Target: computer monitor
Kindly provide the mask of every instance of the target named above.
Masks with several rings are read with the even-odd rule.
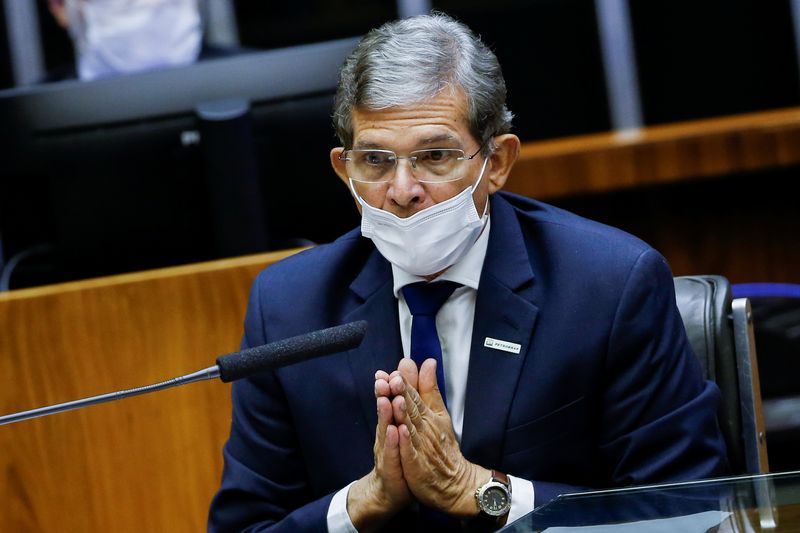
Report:
[[[328,241],[358,224],[358,216],[348,192],[330,169],[328,151],[338,144],[330,122],[339,66],[358,41],[352,38],[202,61],[190,66],[86,82],[68,81],[0,92],[0,145],[4,146],[0,171],[0,236],[5,265],[14,257],[32,256],[18,264],[12,288],[183,263],[286,247],[301,243]]]

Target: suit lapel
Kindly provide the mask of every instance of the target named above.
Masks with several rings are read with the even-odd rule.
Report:
[[[538,309],[533,300],[534,276],[521,230],[511,205],[494,194],[491,206],[492,219],[491,232],[477,297],[467,384],[461,448],[467,458],[487,467],[500,466],[503,438],[512,401],[517,389],[519,376],[529,349]],[[520,345],[519,355],[485,346],[487,338]]]
[[[367,332],[359,348],[348,352],[348,359],[358,393],[367,428],[374,430],[377,424],[376,403],[374,392],[374,374],[378,369],[390,372],[395,369],[402,355],[402,345],[400,337],[397,300],[394,296],[391,269],[390,265],[377,251],[373,251],[364,268],[350,287],[362,303],[345,315],[345,322],[364,320],[368,322]]]

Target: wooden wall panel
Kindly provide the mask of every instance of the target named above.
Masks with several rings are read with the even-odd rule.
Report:
[[[783,109],[648,127],[626,132],[588,135],[524,144],[519,159],[504,189],[550,202],[577,213],[622,228],[648,242],[667,257],[675,274],[725,274],[733,283],[757,281],[800,282],[800,204],[794,191],[800,172],[800,108]]]
[[[800,167],[735,175],[566,198],[552,199],[553,203],[576,213],[620,228],[641,238],[659,250],[668,260],[675,275],[715,273],[726,276],[734,283],[761,281],[800,283],[800,211],[795,190],[800,174]]]
[[[218,485],[222,467],[221,449],[230,428],[230,386],[217,381],[208,381],[0,427],[0,531],[129,532],[154,531],[195,532],[204,530],[208,505]],[[0,294],[0,415],[165,380],[213,365],[215,356],[238,349],[250,285],[258,271],[291,251],[111,277]]]
[[[800,108],[783,109],[663,125],[613,133],[592,134],[545,141],[524,143],[519,159],[506,186],[506,190],[545,200],[561,197],[610,191],[642,186],[647,186],[791,165],[800,163]]]

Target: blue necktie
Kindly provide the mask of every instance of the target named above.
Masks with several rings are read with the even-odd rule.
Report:
[[[461,284],[449,281],[431,282],[423,282],[413,283],[402,288],[405,300],[412,315],[411,342],[411,357],[419,367],[423,361],[429,358],[435,359],[437,363],[437,382],[443,401],[447,405],[445,389],[444,370],[441,347],[436,326],[436,314],[444,303]]]
[[[437,383],[445,406],[447,406],[441,345],[439,341],[435,318],[440,308],[460,284],[448,281],[442,281],[433,283],[423,282],[413,283],[402,288],[406,303],[412,316],[411,341],[411,357],[418,367],[428,358],[434,358],[437,363]],[[435,509],[420,505],[419,511],[422,522],[417,524],[417,531],[442,533],[459,531],[459,521]]]

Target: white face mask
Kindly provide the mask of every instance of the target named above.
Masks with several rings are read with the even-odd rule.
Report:
[[[65,5],[69,22],[69,30],[75,44],[78,73],[81,80],[90,80],[112,75],[138,72],[152,69],[185,65],[195,62],[199,54],[202,38],[202,29],[196,0],[67,0]]]
[[[370,206],[356,192],[351,178],[350,185],[355,197],[362,207],[362,218],[361,231],[363,236],[371,239],[381,254],[390,262],[408,273],[420,276],[435,274],[458,262],[476,241],[485,225],[488,197],[483,215],[478,215],[472,196],[481,180],[489,158],[484,161],[476,183],[450,199],[427,208],[404,219],[381,209]]]

